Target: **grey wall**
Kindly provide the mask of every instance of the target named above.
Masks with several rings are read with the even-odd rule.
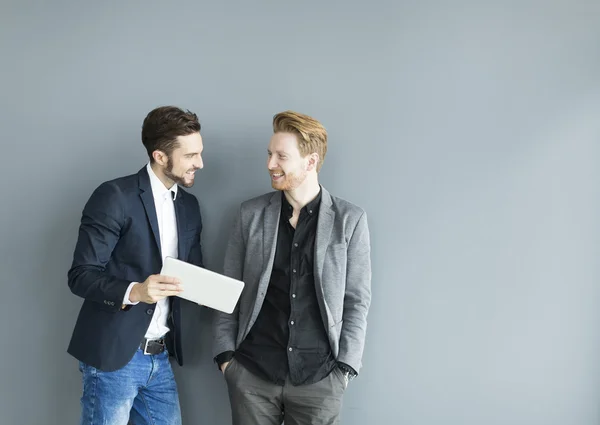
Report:
[[[345,424],[470,425],[597,425],[600,421],[599,195],[597,158],[600,154],[600,2],[586,0],[466,2],[373,1],[369,3],[332,1],[276,2],[124,2],[4,1],[0,9],[0,123],[1,153],[0,250],[2,350],[0,356],[0,423],[5,424],[64,424],[77,422],[81,387],[76,361],[65,352],[81,301],[69,292],[66,281],[81,210],[92,190],[102,181],[139,170],[146,161],[139,135],[142,119],[155,105],[174,104],[195,110],[202,119],[206,165],[192,191],[199,198],[205,221],[204,250],[209,269],[220,270],[226,236],[238,202],[270,190],[265,164],[272,114],[290,108],[314,115],[328,127],[331,143],[321,179],[331,192],[363,206],[369,213],[373,248],[373,299],[363,373],[347,390],[343,415]],[[185,423],[228,424],[229,408],[223,379],[211,362],[206,312],[188,311],[186,323],[188,367],[176,368]]]

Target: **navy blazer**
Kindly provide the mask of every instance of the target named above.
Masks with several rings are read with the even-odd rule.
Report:
[[[136,174],[103,183],[94,191],[83,210],[79,232],[72,265],[68,273],[68,285],[74,294],[84,299],[67,351],[79,360],[98,369],[106,371],[116,370],[126,365],[131,359],[140,345],[150,324],[155,304],[140,303],[121,309],[124,296],[130,282],[144,282],[149,275],[161,273],[162,263],[159,230],[153,195],[148,173],[145,166]],[[203,267],[200,239],[202,228],[201,214],[196,197],[179,188],[174,204],[177,222],[178,242],[178,259]],[[183,365],[181,340],[180,297],[170,297],[170,311],[168,319],[167,348],[179,364]]]

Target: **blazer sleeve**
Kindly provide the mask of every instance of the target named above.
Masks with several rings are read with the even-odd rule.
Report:
[[[125,222],[123,207],[122,191],[115,184],[103,183],[94,191],[83,210],[79,231],[71,268],[68,272],[68,284],[73,294],[83,298],[103,305],[107,310],[117,312],[121,309],[124,296],[131,282],[112,276],[104,270],[119,239],[121,230]]]
[[[216,357],[225,352],[236,350],[236,339],[238,331],[239,319],[239,308],[240,302],[238,302],[234,310],[231,314],[220,312],[215,312],[213,328],[213,355]],[[224,275],[243,281],[243,266],[245,257],[246,245],[243,236],[242,212],[240,208],[240,212],[234,223],[230,236],[226,250],[224,262]]]
[[[340,348],[338,360],[348,365],[358,373],[362,364],[362,358],[365,342],[367,323],[367,316],[371,301],[371,273],[370,238],[366,214],[363,212],[357,223],[349,242],[347,256],[347,262],[346,285],[343,310],[343,322],[340,337]]]

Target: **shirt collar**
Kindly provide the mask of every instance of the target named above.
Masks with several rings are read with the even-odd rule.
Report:
[[[320,186],[318,195],[311,201],[305,206],[301,209],[301,213],[303,212],[312,215],[318,213],[322,196],[322,191]],[[282,209],[290,219],[293,214],[293,208],[285,196],[284,192],[282,190]]]
[[[174,184],[170,189],[167,189],[154,172],[149,162],[147,165],[147,171],[149,175],[150,179],[151,187],[154,197],[158,199],[163,199],[167,195],[171,196],[174,201],[177,197],[178,189],[178,185]],[[173,192],[171,193],[167,192]]]

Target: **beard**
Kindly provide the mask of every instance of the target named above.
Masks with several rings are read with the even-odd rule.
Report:
[[[166,167],[163,171],[164,175],[178,185],[188,188],[192,187],[194,183],[194,178],[190,181],[186,181],[184,176],[178,176],[173,173],[173,162],[169,156],[168,161]],[[191,169],[187,171],[196,171],[196,169]]]
[[[274,181],[271,177],[271,182],[273,189],[278,190],[286,191],[290,191],[295,189],[302,185],[302,184],[306,179],[308,173],[306,170],[302,170],[298,173],[285,173],[281,170],[273,170],[275,171],[270,171],[270,175],[275,174],[283,174],[282,178],[278,181]]]

